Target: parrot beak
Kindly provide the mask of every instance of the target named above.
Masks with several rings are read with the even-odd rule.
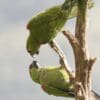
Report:
[[[36,60],[34,61],[33,61],[29,68],[32,69],[34,67],[38,69],[40,66],[37,62]]]
[[[30,55],[30,56],[34,57],[34,56],[39,54],[39,51],[38,51],[33,54],[31,50],[28,50],[28,51]]]
[[[37,55],[39,55],[39,51],[38,51],[34,54],[30,53],[30,55],[34,58],[36,58]]]
[[[39,51],[37,51],[36,53],[38,56],[39,52]]]

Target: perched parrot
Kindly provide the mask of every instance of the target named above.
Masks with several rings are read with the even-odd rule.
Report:
[[[57,34],[65,24],[68,19],[74,18],[77,14],[77,0],[65,0],[65,2],[61,5],[55,6],[47,10],[46,11],[39,14],[34,17],[29,21],[27,25],[27,29],[28,29],[30,33],[28,38],[27,41],[26,46],[27,50],[30,54],[32,57],[34,54],[38,54],[39,49],[42,43],[43,44],[48,43],[53,40],[56,36]],[[89,3],[88,4],[90,9],[93,5],[93,4],[92,0],[89,0]]]
[[[39,66],[37,62],[36,61],[32,61],[34,62],[30,65],[29,70],[30,76],[33,81],[41,85],[41,87],[44,91],[45,92],[49,94],[50,95],[58,96],[67,97],[75,97],[74,87],[73,86],[70,82],[69,76],[66,72],[64,68],[65,67],[53,67],[43,68],[39,68]],[[94,100],[100,100],[100,95],[99,95],[92,90],[91,94],[93,99]]]
[[[69,76],[64,69],[65,68],[57,67],[41,68],[38,67],[37,62],[34,61],[30,66],[29,69],[30,76],[32,79],[32,80],[41,85],[41,88],[47,93],[51,95],[60,96],[69,97],[73,97],[75,96],[74,91],[73,85],[70,84]]]

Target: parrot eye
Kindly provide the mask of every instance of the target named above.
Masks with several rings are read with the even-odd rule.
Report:
[[[29,67],[29,69],[32,69],[33,68],[32,63]]]
[[[31,54],[32,54],[32,51],[29,49],[26,50]]]
[[[30,53],[31,53],[31,50],[30,49],[26,50]]]

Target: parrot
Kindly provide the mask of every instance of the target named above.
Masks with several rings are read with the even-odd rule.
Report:
[[[32,61],[34,62],[30,65],[29,70],[30,76],[33,81],[41,85],[42,90],[50,95],[60,96],[67,97],[75,97],[74,89],[72,84],[70,84],[70,81],[69,76],[66,72],[64,68],[60,67],[55,67],[43,68],[39,68],[38,63],[36,61]]]
[[[26,48],[28,53],[32,56],[39,53],[39,48],[40,48],[42,44],[44,44],[48,43],[54,39],[63,27],[68,19],[72,19],[72,18],[76,17],[77,13],[77,0],[65,0],[65,2],[63,4],[52,7],[48,9],[43,12],[40,13],[35,16],[29,21],[27,25],[27,29],[29,30],[29,34],[28,38],[26,42]],[[94,4],[92,0],[89,0],[89,4],[88,2],[89,8],[92,8],[93,4]]]
[[[64,67],[48,66],[50,67],[41,67],[40,69],[39,63],[38,65],[37,61],[33,61],[31,65],[29,67],[29,73],[32,80],[37,83],[40,84],[41,87],[44,92],[50,95],[59,96],[65,97],[69,97],[73,98],[75,97],[75,93],[73,84],[70,82],[70,78],[68,74],[65,70]],[[100,95],[95,92],[92,89],[91,93],[93,100],[100,100]]]

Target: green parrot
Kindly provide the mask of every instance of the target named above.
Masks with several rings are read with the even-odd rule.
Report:
[[[65,24],[68,19],[70,19],[74,18],[77,14],[77,0],[65,0],[65,2],[61,5],[55,6],[47,10],[46,11],[39,14],[34,17],[29,21],[27,25],[27,29],[28,29],[30,33],[28,38],[27,41],[26,46],[27,50],[30,54],[32,57],[34,54],[38,54],[39,49],[42,44],[48,43],[54,39],[59,31],[60,31]],[[90,9],[93,5],[93,4],[92,0],[89,0],[89,7]]]
[[[74,91],[73,85],[71,84],[70,83],[69,75],[67,74],[64,68],[60,67],[55,67],[43,68],[39,68],[36,61],[32,61],[34,62],[30,65],[29,70],[30,76],[32,79],[32,80],[41,85],[42,90],[43,90],[50,95],[60,96],[69,97],[73,97],[75,96]]]
[[[50,95],[58,96],[67,97],[73,97],[73,98],[75,97],[74,86],[71,84],[69,76],[65,70],[64,67],[50,67],[52,66],[45,68],[39,68],[39,63],[38,65],[37,61],[32,61],[34,62],[30,65],[29,70],[30,76],[33,81],[41,85],[42,90],[44,90],[44,92]],[[97,93],[92,90],[91,92],[92,98],[95,98],[92,100],[100,100],[100,95],[97,94]]]

